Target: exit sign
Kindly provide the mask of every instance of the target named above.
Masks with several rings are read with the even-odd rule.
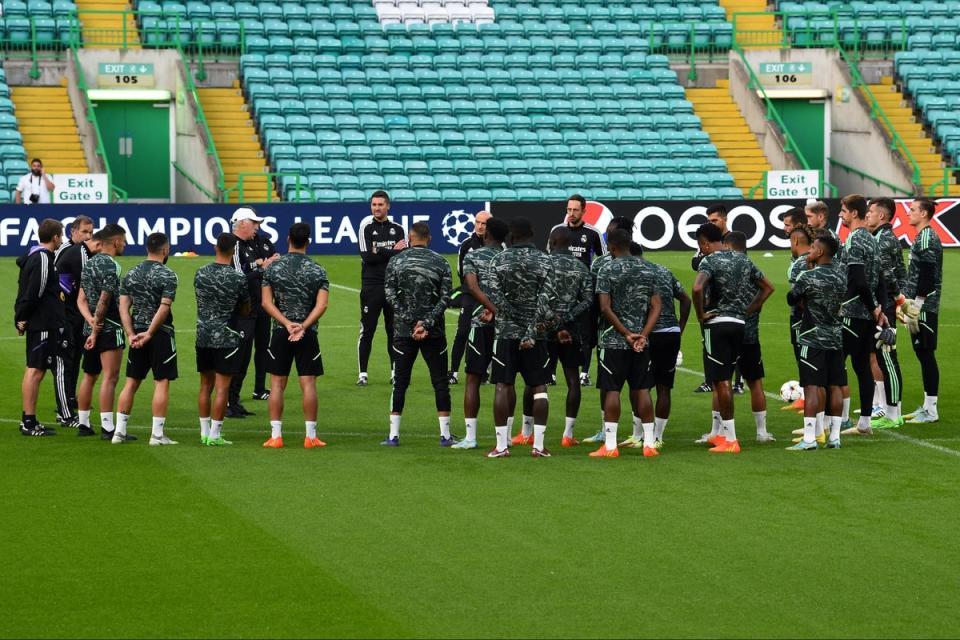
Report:
[[[761,83],[765,87],[803,86],[812,84],[812,77],[813,65],[809,62],[772,62],[759,64],[758,77]]]
[[[149,88],[155,85],[154,63],[99,63],[98,68],[98,87],[107,87]]]

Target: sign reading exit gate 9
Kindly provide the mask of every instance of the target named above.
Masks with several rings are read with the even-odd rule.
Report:
[[[107,174],[57,174],[53,176],[55,187],[53,193],[53,203],[58,204],[80,204],[109,203],[109,198]]]
[[[155,82],[154,67],[153,63],[99,63],[98,68],[98,87],[107,87],[152,88]]]

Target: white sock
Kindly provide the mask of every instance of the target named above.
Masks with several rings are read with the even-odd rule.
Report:
[[[153,416],[152,421],[152,437],[157,438],[162,438],[164,434],[165,417],[161,417]]]
[[[668,421],[668,418],[655,418],[654,426],[654,437],[655,441],[661,441],[663,438],[663,434]]]
[[[756,431],[757,435],[766,435],[767,433],[766,419],[767,419],[767,411],[760,411],[758,412],[753,412],[754,417],[756,426]]]
[[[733,442],[737,440],[734,418],[729,420],[721,420],[721,433],[728,442]]]
[[[401,415],[390,415],[390,423],[389,438],[399,437],[401,419]]]
[[[654,435],[655,427],[655,423],[652,422],[648,423],[642,423],[643,436],[644,440],[644,447],[653,447],[655,438]]]
[[[476,441],[477,437],[477,418],[465,418],[465,439],[468,441]]]
[[[305,421],[305,427],[306,437],[314,440],[317,436],[316,430],[317,426],[317,421]]]
[[[534,419],[532,416],[524,415],[522,416],[521,435],[524,437],[528,437],[533,434],[534,423]]]
[[[563,435],[563,437],[572,438],[574,434],[574,429],[576,421],[576,418],[566,417],[565,420],[565,425]]]
[[[275,421],[270,421],[271,431],[271,438],[278,438],[282,437],[282,421],[277,420]]]
[[[900,416],[900,409],[899,405],[886,405],[886,417],[892,420],[897,420]]]
[[[825,423],[825,413],[821,411],[817,413],[816,418],[816,426],[815,435],[819,436],[824,433],[825,428],[829,428],[829,424]]]
[[[829,438],[832,442],[833,440],[839,441],[841,429],[842,419],[836,416],[830,416],[828,418],[830,422],[830,433]]]
[[[546,425],[534,425],[533,427],[534,441],[533,448],[540,450],[544,449],[544,440]]]
[[[632,438],[639,440],[643,437],[643,430],[641,418],[633,414],[632,419]]]
[[[444,439],[448,439],[451,437],[450,430],[450,416],[440,416],[438,418],[440,430],[441,437]]]
[[[862,431],[868,431],[871,427],[870,423],[871,419],[869,415],[865,416],[861,415],[858,421],[857,428]]]
[[[873,401],[873,406],[885,406],[885,385],[883,381],[875,381],[875,385]]]
[[[210,432],[209,439],[215,440],[221,437],[221,432],[223,421],[211,420]]]
[[[721,417],[719,411],[712,411],[712,419],[710,435],[714,436],[721,432]]]
[[[129,414],[117,412],[116,417],[117,418],[116,425],[116,433],[123,435],[126,435],[127,431],[127,426],[129,419]]]
[[[507,418],[507,423],[506,425],[508,429],[509,433],[513,434],[512,433],[512,431],[514,424],[514,420],[516,419],[512,416]]]
[[[360,372],[359,377],[362,378],[366,378],[368,377],[367,372],[363,371],[365,372]]]
[[[85,410],[78,410],[79,422],[83,425],[90,427],[90,419],[91,411],[89,410],[83,411]]]
[[[938,396],[930,396],[926,394],[924,396],[924,403],[923,407],[930,415],[934,417],[938,417]]]
[[[510,426],[495,426],[496,440],[496,449],[499,451],[507,450],[510,430]]]
[[[804,417],[803,436],[803,442],[808,444],[815,442],[815,438],[817,434],[818,421],[817,417]]]
[[[609,452],[617,448],[617,440],[618,422],[604,422],[604,435],[605,441],[604,446]]]
[[[203,438],[208,438],[210,433],[211,427],[211,417],[200,417],[199,420],[200,424],[201,436]]]
[[[112,433],[115,429],[113,418],[113,412],[107,413],[100,413],[101,428],[106,431]]]
[[[851,399],[849,398],[842,398],[842,407],[841,420],[846,422],[849,418]]]

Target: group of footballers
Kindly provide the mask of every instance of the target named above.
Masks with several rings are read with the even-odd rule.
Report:
[[[748,383],[758,442],[775,441],[767,429],[758,318],[774,287],[747,256],[744,233],[726,230],[726,210],[720,205],[707,210],[708,222],[697,228],[696,278],[689,296],[672,272],[646,259],[628,217],[614,217],[603,233],[584,222],[585,200],[576,194],[567,201],[566,221],[550,230],[547,253],[535,247],[532,222],[521,217],[505,221],[481,212],[458,262],[461,313],[452,371],[448,366],[445,314],[455,298],[450,263],[430,248],[430,226],[418,221],[407,232],[389,219],[390,197],[380,190],[371,196],[371,215],[360,227],[362,275],[358,386],[367,387],[370,344],[382,312],[387,326],[392,382],[388,436],[380,444],[398,447],[405,399],[417,354],[426,361],[434,393],[442,448],[476,449],[481,384],[487,379],[495,385],[493,411],[496,442],[487,457],[509,457],[511,445],[530,445],[533,457],[551,457],[545,443],[550,386],[559,363],[567,386],[562,447],[578,446],[574,432],[589,364],[595,353],[602,429],[583,441],[599,444],[592,457],[618,457],[620,447],[641,449],[646,458],[661,454],[683,331],[693,308],[702,333],[704,377],[713,394],[712,428],[699,439],[714,453],[739,453],[731,380],[738,374]],[[827,226],[827,206],[819,202],[786,213],[783,224],[795,259],[789,268],[790,333],[804,395],[804,423],[791,450],[839,448],[841,436],[937,419],[936,329],[942,278],[942,247],[930,224],[935,214],[934,202],[917,199],[910,208],[910,222],[917,230],[907,267],[891,229],[894,201],[852,195],[842,199],[841,219],[849,232],[844,243]],[[147,237],[147,259],[123,274],[115,258],[123,253],[127,231],[112,223],[93,233],[91,220],[79,216],[71,225],[71,249],[62,249],[63,225],[52,218],[39,223],[38,244],[18,261],[21,271],[14,319],[19,333],[26,336],[27,367],[23,380],[21,433],[30,437],[55,434],[35,417],[39,387],[46,370],[53,371],[59,416],[82,436],[96,435],[89,418],[99,377],[100,437],[118,445],[136,438],[126,431],[137,391],[150,372],[154,379],[150,446],[177,444],[164,434],[170,382],[178,377],[177,353],[172,311],[178,284],[176,274],[165,266],[171,246],[162,232]],[[305,222],[290,225],[287,254],[261,258],[243,253],[238,243],[251,242],[262,219],[243,206],[232,215],[233,232],[218,236],[214,262],[200,268],[193,279],[197,302],[196,364],[200,377],[198,408],[201,442],[209,447],[232,444],[221,434],[233,386],[249,364],[255,306],[272,321],[264,351],[271,433],[263,447],[281,449],[284,391],[295,362],[305,417],[305,448],[325,447],[317,435],[317,377],[324,374],[316,327],[327,308],[329,283],[325,269],[306,256],[312,230]],[[905,323],[923,372],[925,404],[911,415],[901,415],[902,379],[896,353],[896,322]],[[464,439],[451,435],[451,386],[465,352]],[[848,356],[858,380],[861,414],[857,426],[848,425],[850,402],[845,363]],[[622,387],[628,386],[633,420],[632,435],[618,443]],[[521,430],[513,436],[517,375],[523,379]],[[114,405],[124,348],[129,343],[125,383]]]

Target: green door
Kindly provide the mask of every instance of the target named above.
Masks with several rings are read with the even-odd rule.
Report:
[[[124,189],[130,199],[170,199],[170,146],[169,103],[122,101],[101,101],[94,106],[113,179],[114,185]]]
[[[783,99],[779,98],[773,100],[786,126],[809,164],[810,169],[823,171],[825,163],[825,104],[824,100],[794,99]]]

